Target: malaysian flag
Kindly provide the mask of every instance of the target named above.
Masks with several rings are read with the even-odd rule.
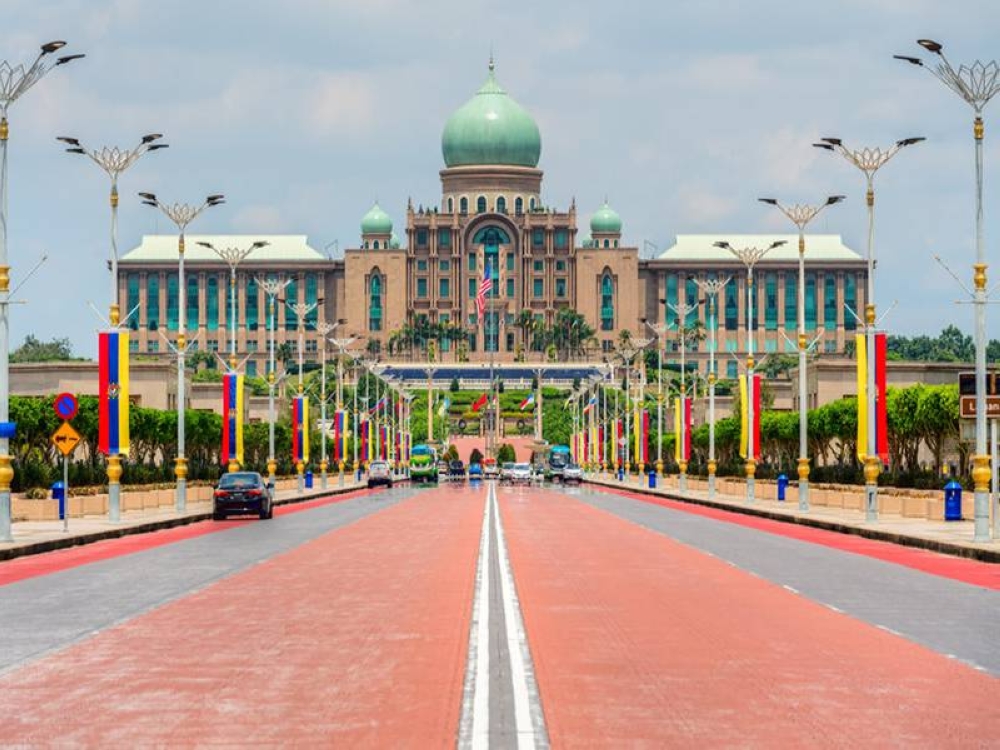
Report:
[[[486,304],[486,295],[491,290],[492,284],[492,270],[488,261],[485,267],[484,277],[480,283],[475,301],[478,315],[479,322],[484,319]]]

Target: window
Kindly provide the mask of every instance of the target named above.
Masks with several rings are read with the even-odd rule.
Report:
[[[513,279],[508,278],[506,281],[506,295],[509,299],[513,299],[515,295],[515,285]]]
[[[258,351],[258,343],[256,339],[250,338],[246,342],[246,350],[249,352],[254,352]]]
[[[178,284],[178,274],[167,274],[167,318],[168,330],[176,332],[179,328],[179,307]]]
[[[246,362],[246,375],[249,377],[257,377],[257,361],[251,359]]]
[[[159,351],[159,340],[149,340],[147,343],[147,352],[154,353]]]
[[[507,252],[506,255],[506,267],[507,271],[514,271],[514,256],[513,252]]]
[[[557,260],[555,265],[557,272],[562,272],[566,270],[566,261],[561,260]]]
[[[565,298],[567,293],[567,280],[564,278],[555,278],[555,293],[557,298]]]
[[[832,331],[836,330],[837,326],[836,280],[833,274],[827,273],[824,278],[824,326],[825,330]]]
[[[428,263],[426,259],[421,259],[416,261],[416,267],[418,271],[427,271]]]
[[[674,329],[678,328],[678,322],[676,314],[671,308],[671,305],[676,306],[678,303],[678,280],[676,274],[670,274],[666,275],[666,296],[665,321],[669,329]]]
[[[509,331],[506,335],[506,351],[513,351],[514,347],[514,334]]]
[[[613,331],[615,327],[614,304],[614,287],[613,280],[610,274],[605,274],[601,281],[600,327],[602,331]]]
[[[186,326],[194,328],[198,327],[200,323],[199,318],[199,300],[198,296],[199,288],[198,278],[195,274],[186,278],[186,293],[185,308]],[[256,281],[253,280],[254,288],[256,291]]]
[[[306,327],[315,327],[318,321],[319,310],[318,289],[318,277],[316,273],[307,273],[305,280],[305,303],[313,308],[306,313],[305,320]]]
[[[129,340],[129,351],[132,353],[137,353],[139,350],[139,342],[137,338],[131,337]]]
[[[460,214],[465,215],[468,213],[468,200],[465,196],[460,199]]]
[[[318,343],[315,339],[310,339],[305,341],[305,352],[310,353],[316,353],[318,350]]]
[[[532,243],[534,247],[542,247],[544,243],[544,229],[534,229],[532,233]]]
[[[565,248],[568,243],[568,231],[564,228],[560,228],[555,231],[554,242],[556,248]]]
[[[685,304],[693,307],[687,314],[685,322],[685,328],[691,328],[696,324],[699,316],[697,306],[699,289],[695,278],[689,276],[685,283]]]
[[[477,199],[477,213],[485,213],[487,209],[487,202],[485,196],[479,196]]]
[[[534,212],[536,207],[536,202],[534,197],[532,197],[529,201],[529,210],[533,212]]]
[[[765,340],[765,353],[777,353],[777,340],[769,338]]]
[[[444,313],[439,315],[439,322],[443,330],[447,331],[450,326],[450,314]],[[440,350],[447,353],[450,349],[451,339],[449,335],[444,335],[440,340]]]
[[[446,260],[440,260],[439,263],[439,272],[450,272],[450,261]]]
[[[146,279],[146,327],[152,331],[159,329],[160,325],[160,274],[156,273],[151,273]]]
[[[519,196],[515,200],[515,214],[519,216],[523,214],[523,198]]]
[[[448,298],[450,295],[450,280],[447,278],[440,278],[439,281],[439,297],[444,298]]]
[[[535,298],[539,298],[543,297],[544,291],[543,279],[539,278],[535,278],[533,281],[533,295]]]
[[[450,247],[451,241],[451,234],[450,230],[445,228],[438,229],[438,246],[442,248],[446,248]]]
[[[766,299],[765,308],[765,330],[772,331],[777,330],[778,326],[777,275],[775,272],[768,272],[765,276],[765,295]]]
[[[427,296],[427,278],[418,278],[416,285],[416,294],[417,298],[421,299],[425,299]]]
[[[836,353],[836,341],[824,341],[824,349],[825,353]]]
[[[447,201],[448,213],[453,213],[454,211],[454,201],[452,197],[449,197]]]
[[[468,271],[473,272],[477,271],[477,255],[474,253],[468,253],[468,261],[467,265]]]
[[[805,326],[807,331],[815,331],[817,326],[817,281],[815,273],[806,273],[805,301]]]
[[[730,379],[735,379],[738,375],[738,363],[730,359],[727,363],[726,373],[726,377]]]
[[[373,249],[377,250],[380,249],[380,244],[379,240],[375,240],[373,244]]]
[[[533,263],[533,270],[536,272],[544,272],[544,261],[540,260],[535,260]]]
[[[219,290],[218,275],[212,274],[207,278],[206,285],[206,326],[207,330],[212,331],[218,330],[219,307]]]
[[[417,246],[421,247],[425,247],[428,242],[428,231],[424,228],[419,228],[416,233],[416,242]]]
[[[856,287],[856,280],[855,276],[851,274],[846,274],[844,280],[844,306],[846,309],[844,316],[844,329],[851,331],[856,330],[857,322],[854,316],[859,314],[857,302]]]
[[[478,281],[471,277],[468,281],[468,296],[470,300],[475,298],[477,294]]]
[[[125,316],[131,314],[128,320],[128,326],[130,330],[137,330],[139,326],[139,310],[137,309],[139,304],[140,284],[138,273],[129,273],[127,277],[127,308],[124,312]]]
[[[295,305],[298,301],[298,282],[294,278],[289,281],[285,291],[287,303],[285,307],[285,327],[286,331],[293,331],[297,330],[298,324],[298,315],[291,309],[290,305]]]
[[[506,200],[504,196],[498,196],[496,203],[496,211],[499,213],[506,213]]]
[[[381,331],[383,314],[382,298],[383,292],[381,276],[376,273],[371,276],[369,291],[369,330],[374,331]]]
[[[210,352],[219,352],[219,343],[217,339],[212,339],[207,342],[207,350]]]
[[[259,293],[257,279],[250,275],[247,280],[245,293],[246,297],[245,318],[248,330],[253,331],[258,330],[259,320]]]
[[[724,326],[726,331],[736,331],[738,328],[738,320],[739,316],[738,307],[738,300],[737,283],[734,281],[726,285],[725,290],[724,315],[725,321]]]
[[[795,274],[791,273],[785,273],[785,329],[790,331],[797,330],[797,308],[798,304],[797,297],[797,278]]]

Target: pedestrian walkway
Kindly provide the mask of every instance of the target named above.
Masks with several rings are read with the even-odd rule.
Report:
[[[171,507],[166,506],[124,511],[119,522],[113,523],[104,515],[69,518],[65,530],[63,520],[17,521],[12,524],[13,542],[0,542],[0,561],[7,559],[59,549],[132,534],[144,533],[212,519],[212,501],[188,502],[185,511],[179,513]],[[332,477],[327,489],[313,488],[299,492],[296,488],[276,490],[274,504],[278,506],[306,501],[348,492],[366,487],[365,482],[354,481],[349,476],[341,487],[336,477]]]
[[[668,487],[649,488],[645,477],[640,485],[633,476],[624,481],[619,481],[610,475],[591,475],[587,480],[594,484],[671,500],[690,503],[834,531],[858,535],[873,539],[922,548],[947,554],[971,558],[986,562],[1000,563],[1000,539],[996,538],[984,543],[973,542],[974,524],[972,520],[940,521],[882,513],[876,521],[866,521],[864,512],[852,509],[815,505],[807,511],[800,511],[796,502],[781,501],[757,498],[750,504],[744,496],[725,495],[717,492],[714,499],[709,499],[706,491],[690,490],[683,491]]]

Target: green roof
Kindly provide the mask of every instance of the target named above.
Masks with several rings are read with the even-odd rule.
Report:
[[[362,234],[392,234],[393,224],[391,218],[384,212],[376,202],[373,206],[363,218],[361,222],[361,230]]]
[[[185,261],[225,263],[212,249],[201,246],[198,242],[206,242],[220,250],[232,247],[244,249],[259,241],[265,241],[269,245],[254,250],[247,257],[245,262],[281,262],[285,261],[318,262],[326,259],[324,255],[308,245],[306,235],[197,235],[185,234]],[[166,235],[144,235],[139,246],[127,252],[119,259],[123,262],[178,262],[178,235]]]
[[[622,225],[622,221],[619,215],[605,201],[604,205],[592,216],[590,223],[591,232],[595,234],[601,233],[606,234],[615,234],[621,232]]]
[[[494,66],[491,59],[487,80],[474,97],[456,111],[447,121],[442,136],[442,151],[445,163],[449,167],[473,165],[503,165],[537,167],[541,151],[541,140],[539,130],[533,118],[496,83],[494,72]]]
[[[745,235],[718,233],[709,235],[677,235],[675,244],[658,256],[660,260],[691,261],[741,262],[728,249],[715,247],[714,242],[725,241],[737,249],[745,247],[766,247],[776,241],[785,241],[784,245],[767,252],[762,263],[798,261],[798,234]],[[842,243],[841,235],[805,235],[805,261],[862,261],[862,256]]]

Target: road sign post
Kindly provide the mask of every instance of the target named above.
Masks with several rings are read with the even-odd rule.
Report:
[[[56,396],[53,403],[54,410],[59,417],[64,420],[51,437],[51,441],[63,455],[63,505],[62,509],[63,527],[64,532],[68,532],[68,522],[69,510],[68,506],[69,496],[68,468],[69,458],[82,437],[68,422],[78,414],[78,402],[74,394],[64,392]]]

